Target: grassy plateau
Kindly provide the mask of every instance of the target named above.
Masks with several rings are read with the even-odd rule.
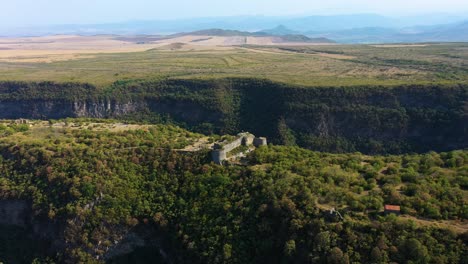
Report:
[[[265,78],[279,82],[312,86],[344,86],[370,84],[391,85],[414,83],[465,83],[468,79],[468,44],[455,44],[402,45],[350,45],[296,46],[253,46],[213,47],[208,49],[184,48],[177,47],[173,49],[156,48],[145,51],[120,53],[97,53],[74,57],[66,60],[43,62],[27,56],[14,56],[0,59],[0,80],[76,82],[86,82],[99,86],[107,86],[118,80],[172,78],[199,78],[246,77]]]

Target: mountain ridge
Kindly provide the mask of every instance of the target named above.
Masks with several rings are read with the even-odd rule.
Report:
[[[128,35],[172,35],[181,32],[193,32],[216,28],[254,33],[255,32],[263,32],[276,35],[305,35],[312,38],[317,37],[337,36],[335,40],[345,43],[421,42],[434,41],[468,41],[463,36],[466,32],[466,27],[461,26],[468,20],[468,15],[450,16],[442,14],[428,16],[390,17],[374,14],[349,14],[347,15],[319,15],[288,17],[246,16],[199,18],[176,20],[163,20],[129,21],[125,22],[81,25],[66,25],[44,26],[0,29],[0,35],[7,36],[36,36],[60,34],[69,34],[90,35],[105,34]],[[365,32],[369,28],[378,29],[389,29],[397,32]],[[436,32],[437,28],[448,26],[451,33]]]
[[[289,42],[319,43],[335,43],[335,41],[323,37],[315,38],[311,38],[301,34],[283,34],[285,35],[271,33],[262,31],[252,32],[243,31],[235,30],[226,30],[217,28],[209,29],[191,32],[187,32],[175,34],[167,36],[167,38],[172,38],[186,36],[208,36],[231,37],[272,37],[277,38],[278,41]]]
[[[420,26],[400,28],[373,27],[357,28],[337,31],[323,32],[311,31],[302,33],[309,37],[323,37],[330,38],[342,43],[385,43],[424,42],[468,42],[468,20],[462,22],[440,25],[424,26]]]

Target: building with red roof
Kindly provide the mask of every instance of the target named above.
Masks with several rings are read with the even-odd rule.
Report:
[[[396,214],[400,214],[401,213],[401,209],[400,206],[396,205],[385,205],[384,208],[384,212],[387,214],[392,213]]]

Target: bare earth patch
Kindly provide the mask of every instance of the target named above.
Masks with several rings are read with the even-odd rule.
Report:
[[[354,59],[357,57],[353,56],[338,54],[322,53],[317,53],[314,55],[317,55],[323,57],[337,59]]]
[[[468,232],[468,221],[458,221],[448,220],[438,221],[419,218],[407,215],[402,215],[404,216],[400,216],[400,218],[409,220],[413,221],[422,226],[432,226],[440,228],[447,228],[461,234],[462,233]]]
[[[382,44],[380,45],[372,45],[370,46],[376,47],[393,48],[410,47],[425,47],[429,45],[425,44]]]

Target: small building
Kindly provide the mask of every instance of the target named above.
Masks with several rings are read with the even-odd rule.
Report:
[[[397,214],[397,215],[401,214],[401,210],[400,206],[396,205],[385,205],[384,208],[384,213],[387,214],[394,213],[392,214]]]

